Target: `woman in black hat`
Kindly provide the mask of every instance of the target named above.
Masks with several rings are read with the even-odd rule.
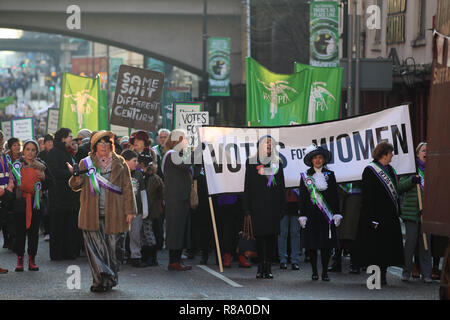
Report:
[[[306,154],[304,158],[304,163],[310,167],[306,172],[302,172],[300,183],[299,220],[302,227],[302,243],[305,249],[309,250],[310,260],[313,273],[312,280],[318,280],[317,261],[317,251],[319,248],[321,252],[322,274],[322,281],[330,281],[327,273],[329,260],[331,255],[331,249],[337,247],[337,239],[336,228],[339,224],[342,217],[338,212],[339,204],[336,179],[333,171],[328,170],[325,166],[331,159],[331,153],[326,149],[312,145],[306,149]]]
[[[256,277],[272,279],[271,264],[275,259],[276,252],[277,238],[280,231],[280,221],[286,206],[285,201],[285,184],[282,163],[275,149],[276,142],[271,136],[267,135],[258,140],[258,153],[254,157],[247,159],[246,164],[244,199],[244,206],[245,214],[251,216],[253,229],[256,242],[259,263]]]

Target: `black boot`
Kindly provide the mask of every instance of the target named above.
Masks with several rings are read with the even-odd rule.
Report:
[[[149,257],[147,261],[147,266],[151,267],[153,266],[157,266],[159,265],[157,259],[157,247],[155,246],[150,246],[152,247],[148,247],[148,253]]]
[[[342,255],[342,249],[336,249],[333,258],[333,262],[331,266],[328,269],[329,272],[341,272],[342,270],[342,263],[341,259]]]
[[[264,265],[264,278],[269,279],[273,279],[273,275],[271,269],[271,264],[270,262],[266,262]]]
[[[381,285],[387,285],[387,268],[381,268]]]
[[[259,263],[258,266],[257,271],[256,278],[259,279],[263,278],[263,263]]]
[[[201,250],[201,255],[200,264],[203,265],[207,265],[207,261],[209,256],[209,254],[207,250]]]
[[[350,256],[350,260],[349,273],[352,274],[360,274],[360,268],[354,263],[352,257],[352,253]]]

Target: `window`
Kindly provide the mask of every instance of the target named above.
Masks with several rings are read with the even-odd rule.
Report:
[[[405,43],[405,22],[406,4],[406,0],[388,0],[387,16],[386,27],[386,42],[388,45],[400,43]]]

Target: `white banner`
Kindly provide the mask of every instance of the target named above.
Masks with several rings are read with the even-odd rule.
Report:
[[[286,187],[298,187],[300,180],[300,173],[309,169],[303,162],[305,149],[313,143],[323,146],[332,152],[333,156],[332,161],[328,164],[328,168],[335,172],[337,182],[345,182],[361,180],[364,168],[373,160],[371,154],[376,145],[383,141],[387,141],[394,145],[394,156],[391,163],[399,175],[415,172],[415,149],[413,145],[409,112],[409,106],[405,105],[362,116],[316,124],[281,127],[253,128],[205,127],[200,128],[201,141],[205,144],[203,156],[209,194],[232,193],[244,192],[245,164],[247,158],[256,155],[256,146],[258,139],[269,133],[278,143],[277,149],[283,162]]]

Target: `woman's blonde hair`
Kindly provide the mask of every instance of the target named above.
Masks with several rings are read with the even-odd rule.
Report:
[[[420,150],[423,146],[427,146],[427,143],[425,142],[420,142],[416,148],[416,156],[417,156]]]

